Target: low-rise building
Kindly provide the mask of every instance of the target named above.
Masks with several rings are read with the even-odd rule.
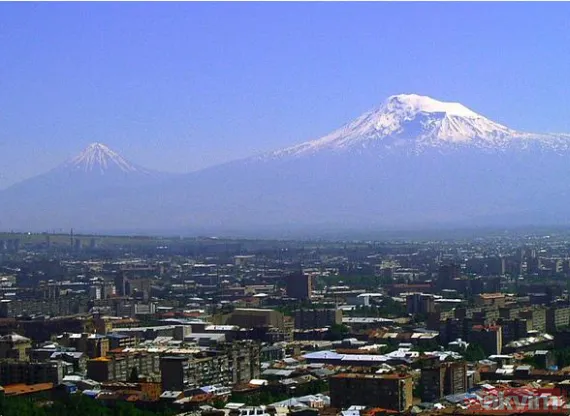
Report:
[[[504,307],[506,301],[506,297],[504,293],[480,293],[476,299],[476,304],[479,306],[487,306]]]
[[[30,339],[17,334],[11,334],[0,337],[0,359],[12,359],[22,361],[26,361],[29,357],[29,351],[32,345]]]
[[[79,334],[70,333],[66,333],[57,339],[63,346],[73,348],[78,351],[83,352],[88,358],[105,357],[109,349],[109,339],[103,335],[83,333]]]
[[[33,362],[21,361],[8,360],[4,361],[0,361],[0,385],[6,385],[22,383],[27,384],[52,383],[57,384],[61,383],[62,379],[66,375],[68,367],[65,362],[59,361]],[[73,370],[72,365],[70,370]]]

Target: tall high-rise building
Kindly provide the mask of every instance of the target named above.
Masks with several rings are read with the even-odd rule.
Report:
[[[460,361],[446,362],[442,363],[438,361],[421,369],[420,385],[422,386],[421,397],[422,401],[429,402],[439,401],[444,396],[462,393],[467,390],[467,367],[466,362]]]
[[[438,273],[438,278],[437,283],[440,288],[447,288],[451,287],[453,280],[460,277],[461,269],[459,265],[454,263],[444,264],[440,266]]]
[[[120,272],[116,274],[114,279],[115,287],[116,294],[119,296],[128,296],[130,293],[130,284],[124,272],[120,271]]]
[[[288,276],[286,280],[286,288],[287,296],[293,298],[304,300],[306,299],[310,299],[312,291],[312,280],[310,275],[305,274],[301,272],[299,272]]]
[[[474,325],[470,333],[470,342],[481,346],[486,355],[492,355],[501,354],[503,346],[502,333],[502,327],[498,325],[487,326],[479,325]]]
[[[556,332],[561,328],[567,327],[570,323],[570,307],[561,305],[551,305],[546,311],[546,331],[552,334]]]
[[[421,369],[421,374],[419,383],[420,389],[420,397],[423,402],[434,402],[440,400],[444,395],[445,369],[440,365],[434,364]]]
[[[293,315],[296,329],[307,329],[328,327],[329,326],[342,324],[343,315],[341,309],[300,309],[295,311]]]
[[[162,389],[164,390],[183,391],[185,387],[187,387],[188,382],[189,356],[163,356],[160,360],[161,381]]]
[[[455,361],[453,362],[447,362],[442,364],[445,370],[444,393],[445,395],[449,395],[462,393],[467,390],[467,365],[465,361]]]
[[[435,300],[434,296],[430,294],[417,293],[413,293],[406,296],[407,312],[410,314],[427,314],[435,312]]]
[[[330,386],[331,406],[337,408],[342,409],[356,404],[371,407],[378,407],[402,412],[408,409],[412,406],[413,394],[413,383],[412,376],[408,374],[363,374],[354,373],[350,374],[340,374],[329,378]]]

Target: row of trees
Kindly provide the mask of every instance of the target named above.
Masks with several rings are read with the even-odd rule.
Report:
[[[242,394],[232,395],[230,402],[244,403],[248,406],[254,406],[265,405],[285,400],[289,398],[288,394],[282,393],[278,393],[272,392],[268,390],[264,390],[260,392],[255,394],[248,394],[240,395]],[[215,402],[216,407],[220,407],[216,404]]]
[[[173,411],[168,409],[151,411],[138,409],[132,403],[118,402],[113,407],[106,407],[97,401],[82,394],[76,394],[67,398],[55,401],[37,400],[20,397],[0,398],[0,415],[5,416],[111,416],[170,416],[175,415]]]

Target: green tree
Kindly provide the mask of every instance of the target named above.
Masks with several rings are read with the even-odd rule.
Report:
[[[347,334],[349,333],[349,329],[346,325],[340,324],[333,324],[330,328],[328,334],[329,341],[330,340],[340,340],[344,339]]]
[[[107,408],[97,401],[82,394],[75,394],[64,399],[56,400],[50,405],[43,401],[20,397],[9,397],[0,402],[0,415],[5,416],[74,416],[78,415],[85,416],[169,416],[175,413],[168,409],[155,412],[151,412],[138,409],[131,403],[119,402],[111,408]]]
[[[530,365],[536,368],[540,368],[544,369],[545,368],[543,365],[539,365],[539,364],[537,361],[535,356],[525,356],[521,361],[522,363]]]
[[[213,401],[213,407],[214,407],[218,409],[223,409],[225,406],[225,401],[219,398],[218,398]]]
[[[463,355],[466,360],[469,361],[477,361],[485,359],[487,356],[482,348],[479,344],[471,343],[470,343],[466,349]]]
[[[562,368],[567,366],[570,365],[570,346],[569,348],[565,348],[557,350],[556,349],[555,355],[557,364],[559,368]]]

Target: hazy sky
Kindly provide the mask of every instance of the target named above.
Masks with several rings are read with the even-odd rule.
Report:
[[[0,188],[53,167],[94,141],[104,142],[134,162],[155,169],[182,172],[319,137],[383,101],[388,95],[411,92],[460,102],[490,118],[516,129],[541,132],[570,132],[570,3],[484,3],[159,3],[44,3],[0,3]]]

